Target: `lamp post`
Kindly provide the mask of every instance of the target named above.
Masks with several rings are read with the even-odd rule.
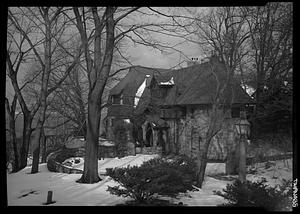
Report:
[[[240,142],[239,146],[240,150],[239,167],[239,180],[242,182],[246,181],[246,140],[250,133],[250,124],[246,119],[246,117],[245,112],[241,112],[241,116],[239,120],[238,120],[235,125],[238,135],[239,133],[240,138]]]

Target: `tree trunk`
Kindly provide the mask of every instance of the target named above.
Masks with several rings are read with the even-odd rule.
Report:
[[[35,131],[34,138],[32,142],[33,152],[33,159],[31,173],[37,173],[38,171],[39,164],[40,150],[40,146],[41,138],[43,130],[43,126],[44,124],[47,106],[46,101],[46,89],[42,90],[42,98],[38,120],[37,125]],[[44,85],[44,88],[48,87]]]
[[[27,159],[30,140],[31,133],[31,129],[32,117],[28,111],[23,111],[23,137],[22,142],[20,148],[18,148],[16,136],[15,123],[15,118],[14,120],[15,114],[15,106],[10,113],[9,116],[10,116],[9,120],[10,132],[10,136],[13,147],[14,155],[13,172],[16,172],[26,167],[27,165]]]
[[[44,130],[43,129],[41,138],[42,150],[42,156],[41,163],[46,163],[46,152],[47,144],[46,144],[47,142]]]
[[[99,136],[100,114],[100,109],[98,105],[97,104],[97,97],[92,97],[92,95],[88,101],[88,114],[87,133],[86,140],[84,164],[84,171],[82,176],[78,181],[78,182],[83,183],[90,183],[88,184],[100,182],[99,181],[101,180],[98,174],[98,140]]]
[[[15,113],[17,98],[16,94],[13,99],[11,107],[10,108],[8,100],[6,97],[5,101],[5,105],[7,113],[9,117],[9,124],[10,142],[13,146],[14,160],[12,166],[12,172],[16,172],[19,171],[19,155],[17,143],[16,137],[15,120]]]
[[[218,124],[222,121],[219,110],[217,109],[217,105],[214,104],[212,107],[212,111],[210,115],[210,119],[207,131],[206,131],[204,143],[202,147],[201,148],[200,142],[200,138],[198,139],[199,143],[199,152],[197,156],[197,164],[196,162],[197,168],[196,177],[197,181],[196,185],[200,188],[202,187],[202,184],[204,180],[204,178],[207,162],[207,158],[209,146],[213,138],[218,132],[220,128]]]
[[[47,102],[46,104],[48,89],[48,83],[51,70],[51,58],[52,54],[51,49],[51,41],[52,37],[51,32],[51,20],[50,22],[48,11],[49,13],[49,8],[48,8],[43,9],[42,7],[43,13],[43,18],[45,22],[45,35],[44,56],[44,65],[45,63],[44,69],[42,75],[42,82],[40,98],[41,99],[41,103],[37,126],[36,129],[35,137],[32,143],[33,143],[33,161],[32,166],[31,173],[37,173],[39,164],[40,146],[41,135],[43,127],[45,120],[45,116],[47,108]]]
[[[12,172],[16,172],[20,170],[19,167],[19,155],[17,143],[16,137],[15,126],[15,120],[11,120],[10,123],[10,136],[13,147],[14,155],[14,161],[12,167]]]
[[[197,157],[197,161],[196,166],[197,164],[196,181],[197,181],[196,186],[200,188],[202,188],[202,184],[204,180],[204,178],[207,162],[207,158],[208,150],[211,139],[210,140],[206,140],[204,144],[202,152],[200,151],[198,156]]]
[[[9,73],[10,71],[10,78],[19,103],[21,107],[23,114],[23,138],[21,147],[19,155],[19,159],[18,163],[19,165],[19,171],[27,166],[27,159],[29,147],[31,132],[31,126],[33,117],[35,114],[39,106],[37,104],[31,112],[28,109],[21,93],[21,91],[18,85],[17,76],[16,77],[17,71],[14,71],[13,67],[9,58],[10,57],[7,58]]]
[[[20,159],[19,163],[20,165],[20,169],[22,169],[26,167],[27,165],[27,161],[29,149],[29,146],[31,137],[32,129],[31,130],[32,117],[28,114],[30,113],[23,113],[24,118],[23,127],[23,138],[22,145],[20,151]]]
[[[85,154],[84,171],[82,176],[78,182],[87,183],[95,183],[101,180],[98,174],[98,146],[99,130],[101,114],[101,102],[102,96],[111,68],[114,46],[114,36],[115,24],[113,16],[115,8],[111,7],[107,7],[105,13],[105,25],[102,24],[98,15],[96,6],[92,10],[95,26],[94,53],[94,66],[93,66],[91,57],[89,51],[87,36],[77,8],[73,8],[76,17],[77,27],[80,33],[82,41],[84,45],[84,50],[87,66],[90,89],[88,99],[88,109],[87,128],[87,132]],[[106,39],[105,52],[102,62],[101,45],[101,34],[104,26],[106,29]]]
[[[33,159],[31,173],[37,173],[38,171],[39,163],[40,145],[41,135],[43,123],[44,118],[39,118],[36,129],[35,129],[36,131],[34,135],[34,138],[32,142],[33,152]],[[43,109],[42,107],[41,110]]]

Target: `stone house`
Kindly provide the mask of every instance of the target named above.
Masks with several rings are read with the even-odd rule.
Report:
[[[129,137],[134,145],[137,152],[148,153],[181,154],[185,154],[192,157],[196,155],[201,148],[201,142],[205,137],[212,101],[216,93],[218,84],[225,84],[225,65],[220,62],[217,57],[213,56],[200,64],[194,63],[188,67],[174,70],[170,69],[161,69],[136,66],[130,68],[127,75],[110,91],[108,102],[108,112],[105,122],[107,139],[114,140],[114,126],[118,120],[122,120],[132,124],[132,137]],[[223,105],[222,109],[224,118],[220,131],[214,136],[209,148],[208,158],[224,160],[228,154],[235,150],[237,144],[235,138],[237,134],[234,125],[237,119],[240,115],[240,111],[244,111],[249,112],[255,103],[240,85],[237,80],[233,79],[233,90],[226,89],[222,101]]]

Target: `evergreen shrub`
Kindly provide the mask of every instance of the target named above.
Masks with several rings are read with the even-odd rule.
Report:
[[[267,185],[265,177],[255,182],[248,181],[244,182],[237,180],[231,184],[227,184],[226,189],[223,189],[223,192],[219,191],[215,191],[214,193],[225,198],[229,202],[220,206],[248,207],[258,207],[263,208],[269,211],[287,211],[291,210],[292,194],[292,185],[291,181],[287,181],[283,179],[283,184],[272,187]]]
[[[181,192],[185,192],[188,190],[193,190],[193,182],[195,178],[193,167],[194,167],[193,161],[186,157],[182,156],[174,159],[160,158],[155,158],[143,163],[141,166],[128,166],[125,168],[111,168],[107,169],[107,175],[114,179],[120,185],[112,187],[109,186],[107,190],[112,194],[125,197],[130,197],[139,202],[150,202],[156,198],[154,197],[159,195],[164,196],[175,196]]]

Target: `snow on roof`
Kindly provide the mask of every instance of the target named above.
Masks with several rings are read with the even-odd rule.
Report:
[[[252,96],[255,91],[256,90],[252,87],[246,84],[240,84],[240,85],[243,89],[244,87],[246,91],[249,96]]]
[[[165,82],[161,82],[158,84],[163,85],[174,85],[174,79],[172,76],[171,79],[169,81]]]
[[[107,147],[111,146],[115,146],[115,143],[113,141],[109,141],[108,140],[104,141],[99,141],[99,144],[97,145],[104,146],[109,146]]]
[[[145,79],[138,89],[135,95],[134,102],[134,108],[136,108],[136,106],[137,106],[141,96],[142,96],[143,93],[145,89],[146,85],[147,78],[151,76],[150,75],[146,75],[146,78]]]
[[[124,119],[124,122],[129,123],[130,123],[130,119]]]
[[[112,141],[110,141],[107,139],[99,137],[99,141],[98,145],[103,146],[115,146],[115,143]]]

